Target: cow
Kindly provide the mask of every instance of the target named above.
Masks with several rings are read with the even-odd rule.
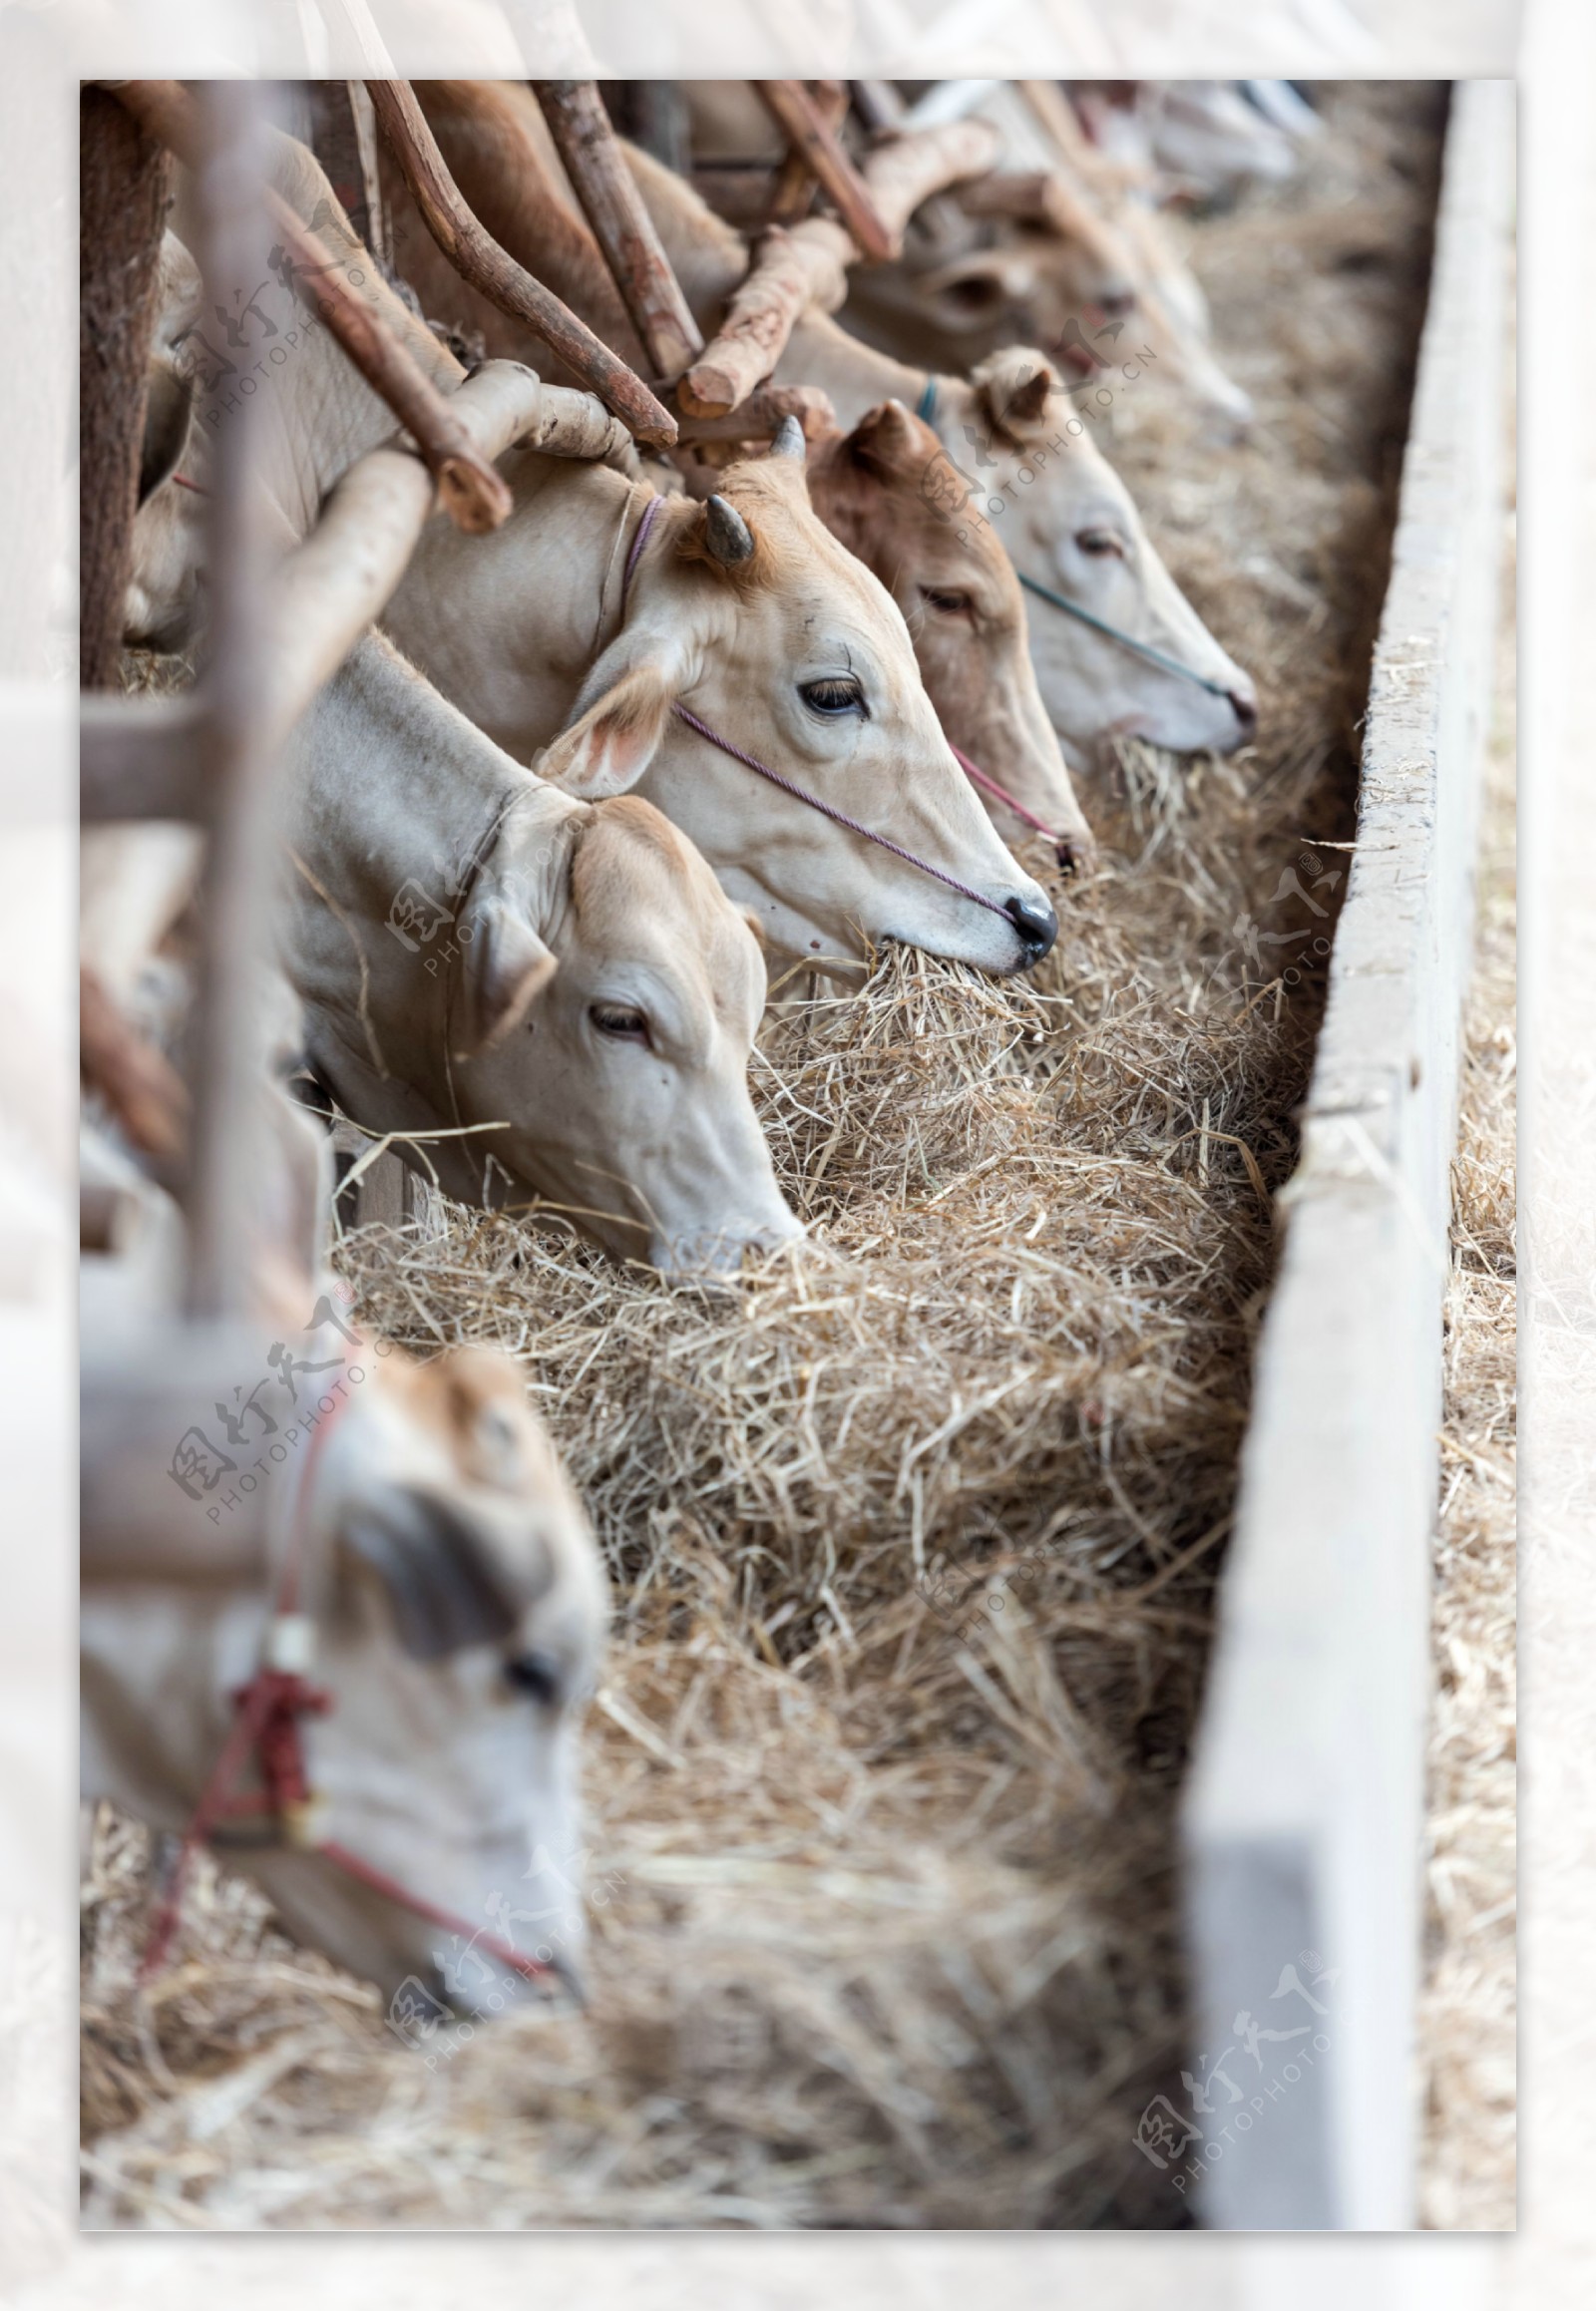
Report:
[[[511,519],[463,562],[434,523],[388,615],[391,631],[442,690],[525,760],[554,741],[573,712],[583,728],[564,732],[559,757],[589,800],[633,784],[691,837],[782,953],[858,965],[887,938],[999,972],[1024,967],[1049,950],[1057,922],[1045,892],[1010,860],[937,726],[901,615],[874,579],[825,533],[789,460],[728,473],[722,500],[757,546],[735,572],[710,550],[724,519],[690,507],[668,507],[624,613],[609,549],[640,507],[634,484],[610,467],[522,453],[502,462],[518,501]],[[307,532],[325,490],[391,428],[387,412],[318,329],[300,319],[291,356],[266,376],[265,487],[296,537]],[[228,414],[211,381],[197,397],[182,466],[157,488],[135,519],[135,591],[147,631],[181,632],[183,600],[196,598],[171,542],[193,522],[172,500],[205,491],[208,442]],[[304,149],[278,138],[274,176],[437,384],[459,382],[460,366],[376,276]],[[816,810],[743,770],[669,709],[680,702],[791,784],[821,789]],[[601,695],[624,680],[624,713],[649,692],[649,745],[587,747],[586,736],[619,725]],[[841,825],[827,808],[867,827],[875,842]]]
[[[234,1696],[261,1665],[308,1677],[332,1707],[296,1719],[307,1782],[247,1828],[247,1862],[292,1933],[393,1992],[410,1977],[429,1994],[452,1939],[473,1951],[473,1969],[442,1967],[460,2004],[496,2011],[529,1986],[504,1944],[578,1981],[583,1935],[576,1749],[583,1704],[597,1677],[606,1616],[606,1582],[591,1530],[508,1355],[466,1347],[421,1363],[361,1329],[325,1270],[330,1178],[328,1147],[282,1088],[280,1062],[300,1040],[292,997],[268,971],[260,993],[279,1024],[238,1198],[248,1304],[232,1321],[200,1328],[179,1321],[189,1248],[183,1213],[123,1131],[122,1078],[102,1079],[86,1038],[93,1113],[83,1134],[84,1514],[81,1612],[84,1788],[171,1832],[188,1826],[234,1724]],[[154,930],[183,886],[169,856],[153,855],[112,928],[103,902],[85,923],[85,966],[130,1035],[182,1041],[192,987],[143,989],[117,966],[132,956],[135,914]],[[154,830],[106,831],[124,867]],[[254,1757],[240,1759],[239,1792],[257,1786]]]
[[[672,823],[637,795],[569,795],[531,775],[453,706],[379,634],[361,641],[300,723],[292,744],[291,898],[283,932],[284,963],[305,1006],[307,1056],[316,1075],[363,1130],[412,1135],[400,1152],[456,1198],[492,1207],[552,1206],[613,1255],[675,1273],[735,1270],[746,1247],[775,1246],[803,1233],[779,1189],[750,1098],[746,1071],[767,985],[756,930]]]
[[[1054,333],[1066,317],[1093,310],[1104,318],[1128,313],[1136,298],[1131,256],[1114,228],[1083,201],[1047,216],[969,211],[958,191],[935,203],[935,225],[912,221],[901,255],[890,262],[858,265],[850,271],[845,325],[864,340],[929,365],[963,372],[984,355],[1015,338]],[[713,198],[716,165],[738,162],[773,171],[786,153],[786,140],[749,82],[684,82],[694,161],[710,164],[700,181]],[[1019,188],[996,179],[977,191],[998,201]]]
[[[909,625],[926,691],[951,742],[1059,838],[1078,866],[1092,858],[1094,843],[1037,684],[1023,593],[994,524],[946,519],[947,460],[936,434],[899,401],[889,398],[865,413],[851,431],[823,432],[808,450],[808,488],[824,525],[887,586]],[[1013,825],[1005,803],[989,797],[987,806],[999,825]]]

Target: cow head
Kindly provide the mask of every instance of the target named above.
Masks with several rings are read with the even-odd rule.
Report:
[[[391,1349],[379,1364],[367,1347],[368,1375],[322,1447],[308,1507],[303,1607],[316,1629],[312,1677],[336,1697],[330,1713],[303,1722],[309,1779],[323,1810],[316,1829],[409,1892],[465,1922],[459,1934],[422,1916],[316,1855],[283,1849],[249,1859],[291,1930],[392,1992],[410,1978],[460,2013],[494,2014],[533,1994],[525,1980],[468,1942],[479,1929],[579,1981],[584,1937],[577,1744],[581,1712],[596,1678],[606,1613],[606,1581],[587,1520],[509,1358],[483,1349],[456,1349],[423,1366]]]
[[[955,532],[988,526],[1003,542],[1017,570],[1124,632],[1221,686],[1217,694],[1145,660],[1108,636],[1040,599],[1030,606],[1030,638],[1039,689],[1054,727],[1067,744],[1088,755],[1113,733],[1135,735],[1176,751],[1232,750],[1251,736],[1258,722],[1255,685],[1208,631],[1159,559],[1126,488],[1091,439],[1090,424],[1040,353],[1017,347],[981,363],[967,386],[942,379],[936,424],[948,458],[946,513]]]
[[[922,683],[904,616],[879,582],[822,525],[809,503],[799,428],[787,426],[769,456],[726,468],[719,495],[703,506],[666,500],[632,585],[625,626],[589,672],[569,727],[533,766],[570,793],[597,796],[635,786],[688,835],[782,953],[832,966],[859,963],[873,944],[890,939],[1001,972],[1022,967],[1049,948],[1057,926],[1044,893],[1008,857],[950,751]],[[994,913],[779,789],[692,730],[671,711],[678,701],[727,741],[824,802],[991,901]]]
[[[737,1268],[745,1245],[769,1245],[803,1233],[780,1192],[748,1092],[747,1066],[767,987],[757,934],[689,842],[648,802],[621,795],[569,812],[552,838],[538,826],[510,824],[460,933],[466,949],[463,1013],[450,1021],[462,1113],[512,1124],[479,1143],[485,1200],[516,1201],[494,1190],[495,1164],[508,1168],[620,1258],[643,1259],[671,1273]]]
[[[983,354],[1016,339],[1052,342],[1073,318],[1092,313],[1111,318],[1129,313],[1137,296],[1134,258],[1113,227],[1073,202],[1067,219],[1048,216],[1044,198],[1033,216],[1019,215],[989,227],[982,236],[985,244],[914,275],[915,296],[952,350],[963,350],[954,365],[963,370]]]
[[[992,525],[950,522],[945,511],[947,461],[931,428],[890,398],[867,413],[849,436],[834,434],[811,450],[810,487],[815,507],[828,527],[887,586],[908,624],[924,684],[947,737],[1086,857],[1093,842],[1035,680],[1024,597],[1011,563]],[[1009,823],[1000,805],[992,805],[999,827]]]

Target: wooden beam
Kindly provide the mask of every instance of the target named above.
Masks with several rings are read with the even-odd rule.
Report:
[[[569,368],[643,443],[667,448],[675,439],[674,421],[636,375],[558,299],[490,237],[460,195],[408,82],[374,81],[368,83],[380,125],[433,238],[464,278],[503,310],[532,328]]]
[[[808,441],[837,429],[836,411],[828,394],[820,388],[770,384],[755,391],[733,411],[724,416],[712,418],[682,416],[680,428],[680,447],[702,442],[754,440],[773,436],[783,419],[789,415],[797,418]]]
[[[115,689],[122,646],[146,413],[147,366],[153,331],[160,247],[171,192],[171,162],[165,150],[107,92],[87,87],[80,95],[80,684],[87,689]]]
[[[531,83],[559,154],[656,376],[674,380],[702,350],[703,341],[654,226],[623,160],[596,82],[560,80]]]
[[[756,80],[752,85],[781,129],[830,198],[862,255],[869,261],[886,262],[897,253],[892,232],[879,213],[870,190],[845,152],[836,133],[800,81]]]

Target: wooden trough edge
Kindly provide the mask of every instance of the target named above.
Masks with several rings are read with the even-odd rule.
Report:
[[[1442,1396],[1442,1323],[1462,1004],[1469,964],[1478,802],[1491,693],[1501,537],[1500,440],[1514,140],[1512,83],[1461,83],[1453,90],[1429,296],[1365,735],[1358,829],[1295,1176],[1282,1194],[1283,1256],[1261,1336],[1233,1546],[1221,1588],[1217,1638],[1182,1822],[1195,2044],[1187,2060],[1207,2110],[1150,2131],[1151,2149],[1211,2228],[1406,2229],[1416,2220],[1416,2000],[1420,1983],[1430,1572]],[[1292,2036],[1247,2043],[1253,2025]],[[1226,2071],[1238,2098],[1202,2080]]]

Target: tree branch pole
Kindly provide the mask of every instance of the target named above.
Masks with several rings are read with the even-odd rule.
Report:
[[[186,1309],[190,1318],[204,1321],[242,1315],[250,1304],[251,1185],[258,1128],[258,1089],[265,1070],[261,972],[269,954],[277,851],[272,754],[260,738],[266,705],[262,622],[265,570],[262,498],[254,476],[258,414],[246,399],[215,432],[207,557],[210,597],[206,660],[201,677],[206,783],[213,813],[202,884],[195,1061],[191,1085],[195,1116],[187,1209],[189,1245]],[[252,279],[264,254],[266,131],[261,95],[250,82],[214,83],[205,96],[196,184],[200,262],[208,297],[219,301],[232,281]]]
[[[772,373],[798,320],[813,306],[832,311],[847,297],[847,267],[855,251],[849,232],[833,218],[811,218],[789,230],[774,225],[762,236],[746,277],[731,296],[717,334],[677,386],[677,401],[684,413],[693,418],[721,418],[737,408]]]
[[[791,146],[777,173],[764,222],[790,226],[799,222],[809,213],[819,184],[804,153]],[[839,133],[848,111],[849,97],[846,82],[822,81],[814,85],[813,99],[818,114],[835,135]]]
[[[832,202],[862,255],[869,261],[886,262],[896,253],[892,234],[879,213],[869,188],[845,152],[835,131],[801,81],[755,80],[752,86]]]
[[[490,237],[460,195],[408,82],[374,80],[368,84],[380,126],[433,238],[461,275],[504,311],[529,326],[597,397],[626,424],[635,437],[651,446],[668,447],[675,441],[675,421],[634,373],[559,300]]]
[[[409,430],[436,479],[445,508],[461,529],[477,534],[497,527],[510,512],[511,496],[501,477],[481,457],[449,409],[449,401],[429,380],[408,350],[345,280],[324,245],[278,193],[261,179],[260,202],[290,261],[295,282],[363,378]],[[196,174],[206,164],[197,102],[181,84],[169,82],[117,83],[113,92],[139,123]]]
[[[621,156],[597,84],[583,81],[534,81],[532,85],[561,159],[656,377],[674,380],[702,350],[703,341],[654,226]]]

